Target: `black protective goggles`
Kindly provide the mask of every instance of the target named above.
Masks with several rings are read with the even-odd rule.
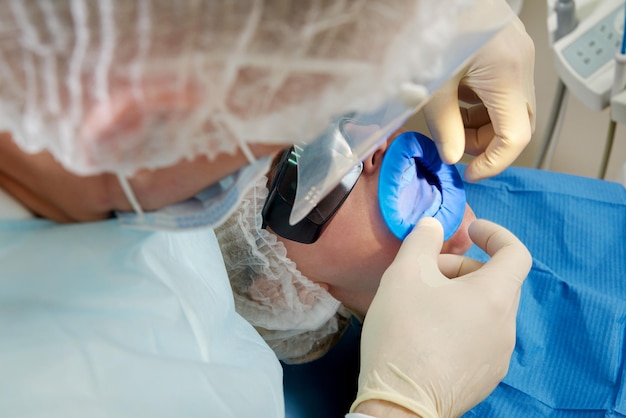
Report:
[[[289,219],[294,203],[298,181],[298,155],[295,147],[290,147],[282,155],[276,168],[274,177],[269,188],[269,193],[262,210],[263,228],[269,227],[276,234],[286,239],[306,244],[314,243],[319,237],[352,190],[363,170],[362,161],[343,177],[339,185],[320,201],[308,215],[295,225],[289,225]]]

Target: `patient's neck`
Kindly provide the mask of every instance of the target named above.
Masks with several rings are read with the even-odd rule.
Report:
[[[375,292],[363,290],[359,292],[355,292],[354,290],[350,290],[337,286],[329,285],[328,288],[329,293],[343,304],[353,314],[362,321],[375,295]]]

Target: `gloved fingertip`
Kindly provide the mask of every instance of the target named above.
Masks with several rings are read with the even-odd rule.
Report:
[[[477,175],[476,171],[473,168],[473,161],[466,166],[463,176],[465,181],[472,183],[478,182],[478,181],[482,180],[481,176]]]
[[[422,217],[424,218],[420,219],[416,225],[416,228],[439,228],[443,230],[442,224],[435,218],[433,217]]]
[[[527,111],[529,118],[531,135],[535,132],[536,124],[536,117],[535,106],[532,104],[527,102],[526,107],[527,105]],[[530,142],[530,136],[527,141]]]
[[[421,246],[422,245],[427,242],[429,244],[431,243],[435,244],[439,242],[439,248],[443,243],[444,231],[442,223],[434,217],[426,217],[421,219],[420,219],[416,226],[410,235],[413,235],[419,237]]]
[[[475,231],[479,231],[483,229],[487,228],[494,224],[494,222],[481,218],[477,218],[469,225],[468,230],[468,232],[472,238],[474,235]]]
[[[396,260],[401,259],[405,259],[413,263],[417,254],[425,254],[435,258],[440,253],[443,242],[444,233],[442,224],[437,219],[430,217],[426,217],[419,220],[419,221],[409,235],[405,238],[396,258]]]
[[[432,217],[425,217],[420,219],[414,228],[404,241],[405,243],[412,242],[408,245],[413,245],[417,244],[422,247],[433,242],[441,241],[440,246],[443,242],[443,226],[438,220]]]
[[[477,219],[470,226],[468,230],[470,236],[473,242],[489,255],[492,259],[486,263],[493,268],[497,266],[506,266],[502,270],[507,272],[507,277],[511,277],[521,284],[525,279],[532,265],[532,255],[523,243],[512,232],[501,226],[493,222],[483,219]]]
[[[463,142],[461,141],[447,141],[445,142],[436,142],[437,149],[440,157],[442,161],[446,164],[456,164],[460,160],[464,153]]]
[[[466,181],[474,183],[496,175],[503,171],[503,170],[508,164],[508,160],[502,161],[495,163],[488,158],[486,153],[483,153],[473,159],[467,166],[464,175]]]

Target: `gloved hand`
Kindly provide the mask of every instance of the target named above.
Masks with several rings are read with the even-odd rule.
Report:
[[[492,257],[486,264],[460,256],[439,254],[443,239],[442,227],[434,218],[423,218],[406,239],[394,261],[383,276],[378,290],[364,321],[361,345],[361,365],[357,397],[350,410],[380,417],[372,406],[387,402],[400,406],[422,417],[457,417],[487,397],[505,375],[515,343],[515,324],[521,286],[531,266],[531,256],[523,244],[511,232],[486,220],[475,221],[468,230],[472,240]]]
[[[520,20],[515,16],[513,21],[486,44],[459,73],[438,90],[424,108],[423,113],[432,137],[444,162],[451,164],[458,162],[464,151],[476,157],[468,165],[464,175],[470,181],[475,181],[498,174],[516,159],[529,142],[535,126],[534,59],[534,45]],[[459,109],[459,99],[475,106]]]

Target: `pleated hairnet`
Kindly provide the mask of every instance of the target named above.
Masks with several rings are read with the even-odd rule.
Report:
[[[50,150],[68,169],[84,175],[107,171],[130,175],[140,168],[159,168],[201,154],[212,158],[220,152],[234,152],[240,142],[290,143],[316,137],[332,116],[351,110],[374,109],[409,79],[437,77],[446,45],[459,26],[456,17],[473,0],[208,0],[0,0],[0,130],[10,131],[19,145],[29,151]]]
[[[243,203],[225,224],[215,229],[234,294],[236,310],[256,328],[280,359],[288,363],[297,363],[314,360],[324,354],[338,339],[346,328],[350,315],[346,309],[324,289],[302,275],[293,261],[288,258],[286,249],[275,235],[262,228],[261,211],[268,192],[266,185],[267,178],[262,178],[246,196]]]

